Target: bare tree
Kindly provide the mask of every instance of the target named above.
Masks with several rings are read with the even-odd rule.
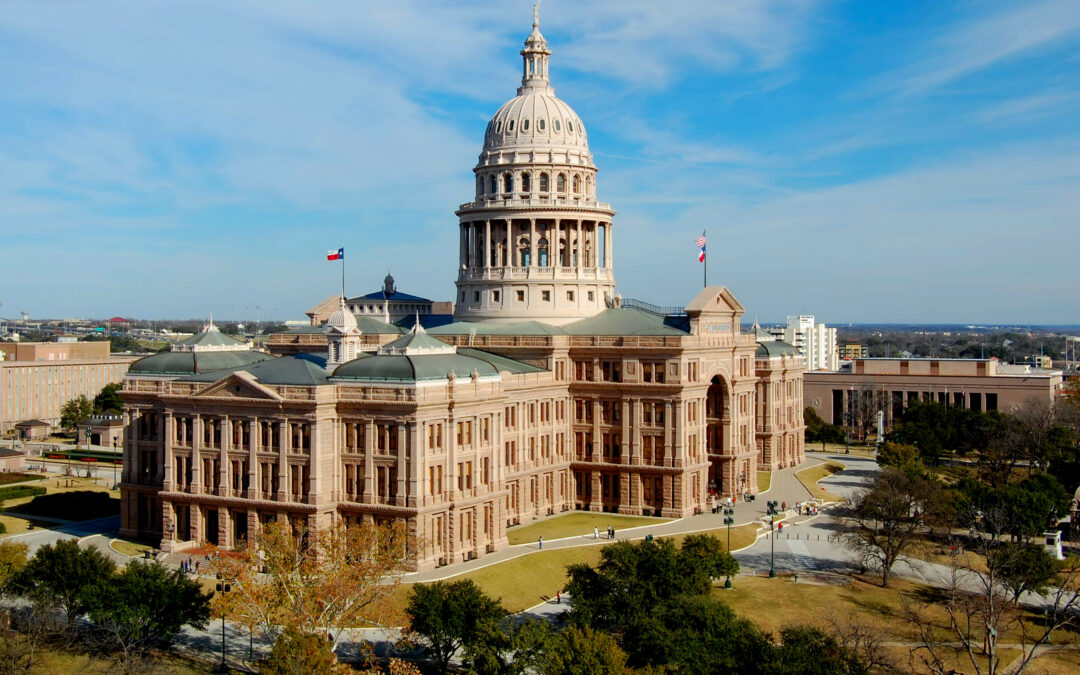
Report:
[[[859,554],[864,565],[880,566],[883,587],[888,587],[890,572],[897,560],[915,544],[918,534],[924,530],[939,506],[940,490],[932,480],[891,467],[886,467],[876,474],[869,487],[856,493],[853,498],[846,500],[843,540]]]
[[[865,441],[871,429],[876,426],[878,413],[885,410],[888,403],[887,397],[881,388],[875,388],[868,384],[864,384],[860,389],[855,390],[850,410],[852,427],[856,431],[856,435],[859,440]]]
[[[956,555],[950,570],[950,575],[938,601],[918,603],[905,599],[904,609],[908,623],[917,629],[921,647],[912,654],[925,668],[938,675],[954,672],[948,665],[950,657],[968,660],[977,674],[994,675],[1005,671],[1006,664],[1009,673],[1020,674],[1044,651],[1053,631],[1077,625],[1077,616],[1080,611],[1080,573],[1075,560],[1065,565],[1046,594],[1016,594],[1001,563],[1007,556],[994,555],[993,542],[981,539],[973,545],[981,555],[977,558]],[[1019,649],[1021,655],[1003,664],[1001,651]],[[934,620],[931,605],[938,605],[945,610],[945,621]],[[987,561],[984,569],[976,559]],[[1020,642],[1001,641],[1010,637]]]

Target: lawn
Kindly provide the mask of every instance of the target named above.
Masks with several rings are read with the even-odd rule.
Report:
[[[771,486],[771,471],[757,471],[758,495],[769,490]]]
[[[91,520],[119,514],[121,500],[110,496],[106,491],[96,490],[89,490],[81,492],[69,491],[55,492],[31,498],[25,498],[27,502],[14,506],[8,506],[5,502],[5,510],[14,513],[75,521]],[[16,502],[23,500],[10,500]]]
[[[145,551],[150,550],[155,550],[154,546],[147,543],[117,539],[113,539],[109,545],[116,552],[129,557],[143,557]]]
[[[591,535],[595,527],[604,532],[609,526],[615,528],[617,536],[620,530],[634,527],[654,525],[670,522],[671,519],[650,517],[618,515],[605,513],[574,511],[537,522],[507,530],[508,541],[512,545],[537,542],[541,536],[548,540],[581,535]]]
[[[818,485],[818,481],[834,474],[844,469],[843,465],[837,462],[828,461],[797,472],[796,476],[805,487],[817,498],[827,502],[838,502],[843,501],[841,497],[828,492]]]

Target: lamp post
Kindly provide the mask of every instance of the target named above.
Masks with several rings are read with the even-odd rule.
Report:
[[[226,646],[225,623],[225,604],[223,601],[222,606],[222,652],[221,669],[224,673],[226,669]],[[231,591],[231,586],[228,582],[223,580],[220,572],[217,576],[218,581],[216,585],[217,592],[225,594]]]
[[[775,517],[778,513],[778,501],[767,501],[767,513],[770,517],[770,541],[771,545],[770,558],[770,565],[769,578],[776,578],[775,561],[775,540],[774,521]]]
[[[116,453],[118,449],[118,438],[114,436],[113,439],[114,456],[112,461],[114,470],[114,474],[113,489],[116,489],[117,485],[117,462]]]
[[[723,521],[727,529],[727,552],[730,556],[730,549],[731,527],[734,521],[733,517],[734,513],[734,509],[729,507],[730,508],[724,508],[723,512],[725,517]],[[732,584],[730,574],[728,574],[725,584],[725,588],[730,589],[732,588]]]

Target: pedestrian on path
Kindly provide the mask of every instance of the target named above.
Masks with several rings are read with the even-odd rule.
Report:
[[[543,550],[543,546],[544,540],[542,536],[540,536],[538,542],[538,546],[539,550]]]
[[[557,591],[556,596],[557,604],[561,604],[561,591]]]
[[[598,527],[595,527],[594,525],[594,539],[598,539]]]

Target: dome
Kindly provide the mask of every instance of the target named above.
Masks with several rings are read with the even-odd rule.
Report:
[[[325,325],[327,332],[335,332],[343,334],[351,332],[357,331],[358,327],[357,320],[354,314],[346,308],[342,299],[341,307],[333,313],[329,317]]]
[[[255,351],[245,350],[243,351],[213,351],[207,352],[185,351],[171,351],[145,357],[131,364],[127,372],[137,375],[186,375],[218,371],[247,366],[274,358],[268,354]]]
[[[429,380],[445,380],[453,376],[459,378],[470,378],[474,372],[480,377],[498,377],[498,369],[488,361],[479,358],[457,354],[419,355],[399,355],[380,354],[376,355],[366,355],[341,365],[334,372],[332,376],[334,380],[392,381],[411,382]]]
[[[506,102],[496,113],[487,128],[484,145],[484,152],[540,146],[560,146],[573,148],[588,153],[587,135],[584,126],[576,112],[565,102],[557,97],[550,91],[528,91]]]

